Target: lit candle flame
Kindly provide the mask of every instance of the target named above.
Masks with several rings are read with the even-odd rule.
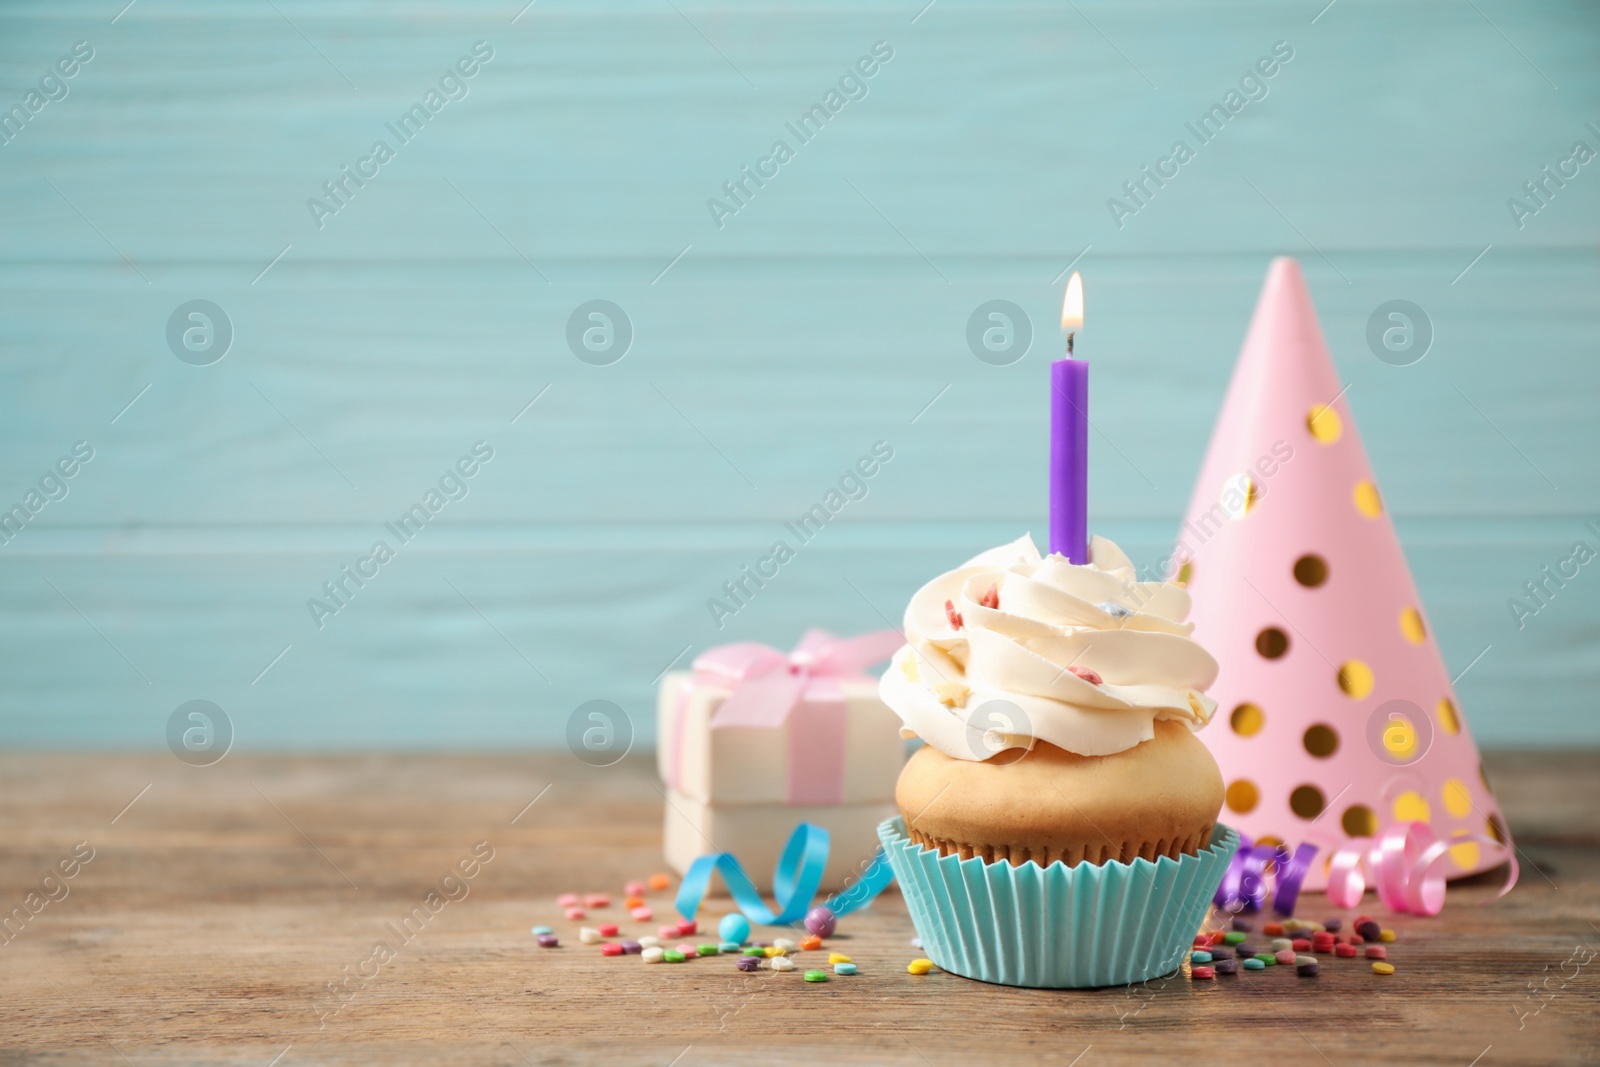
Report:
[[[1081,275],[1075,271],[1070,277],[1065,293],[1061,322],[1061,327],[1064,332],[1074,332],[1082,327],[1084,320],[1083,291]]]

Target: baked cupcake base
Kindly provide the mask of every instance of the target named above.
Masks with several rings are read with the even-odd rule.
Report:
[[[1189,948],[1238,844],[1238,833],[1218,822],[1207,844],[1194,852],[1148,860],[1040,864],[942,854],[908,837],[903,817],[883,822],[877,830],[926,953],[942,969],[966,977],[1002,985],[1043,988],[1085,988],[1128,984],[1173,972]]]

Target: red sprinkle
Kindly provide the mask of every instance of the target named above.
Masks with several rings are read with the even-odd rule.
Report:
[[[1193,979],[1213,979],[1215,976],[1215,971],[1213,967],[1204,965],[1196,965],[1191,967],[1191,975]]]
[[[605,943],[600,946],[600,951],[603,956],[615,956],[623,954],[623,946],[619,943]]]
[[[611,899],[608,895],[602,894],[590,894],[585,897],[583,903],[586,908],[602,908],[610,906]]]
[[[1292,947],[1295,952],[1309,952],[1312,948],[1312,944],[1309,940],[1301,938],[1297,938],[1292,940]]]
[[[1068,665],[1067,670],[1076,676],[1092,684],[1097,685],[1103,684],[1103,679],[1099,674],[1088,668],[1080,667],[1073,665]]]
[[[619,929],[618,924],[599,924],[598,929],[599,933],[604,937],[613,937],[618,935]]]
[[[962,629],[964,624],[963,619],[960,613],[956,611],[952,600],[947,599],[945,603],[945,608],[948,620],[954,629]]]
[[[693,934],[697,932],[696,922],[691,919],[681,919],[676,922],[676,927],[681,935],[686,935]]]
[[[979,601],[980,605],[987,608],[998,609],[999,605],[999,601],[997,584],[992,584],[988,590]]]
[[[1344,943],[1339,943],[1334,946],[1334,953],[1339,958],[1355,958],[1358,954],[1357,949],[1352,945]]]

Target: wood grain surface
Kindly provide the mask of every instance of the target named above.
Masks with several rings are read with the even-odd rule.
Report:
[[[54,754],[0,756],[0,883],[8,911],[76,848],[94,855],[0,950],[0,1061],[9,1064],[581,1064],[892,1063],[919,1067],[984,1063],[1071,1065],[1275,1061],[1309,1064],[1581,1065],[1600,1059],[1600,961],[1581,966],[1600,946],[1600,792],[1593,751],[1487,753],[1486,764],[1522,851],[1523,879],[1507,898],[1495,900],[1500,872],[1453,884],[1441,917],[1388,916],[1369,895],[1366,908],[1398,932],[1392,977],[1376,978],[1363,961],[1328,960],[1314,982],[1282,970],[1196,983],[1184,974],[1135,987],[1088,991],[1027,991],[990,986],[942,973],[910,977],[912,925],[894,892],[844,923],[832,946],[853,956],[862,973],[815,986],[792,974],[740,974],[727,957],[651,967],[580,945],[553,898],[565,890],[610,892],[659,868],[661,801],[648,758],[637,754],[610,768],[591,768],[564,754],[228,758],[209,768],[184,767],[170,757]],[[393,932],[473,849],[493,855],[468,881],[443,884],[445,902],[403,942]],[[346,1002],[327,986],[363,968],[379,938],[399,947]],[[528,932],[535,922],[557,927],[564,947],[539,950]],[[1301,914],[1327,918],[1324,898],[1309,896]]]
[[[1169,550],[1266,267],[1275,253],[1301,257],[1353,409],[1448,661],[1476,736],[1499,745],[1598,743],[1600,602],[1587,569],[1520,630],[1506,605],[1600,520],[1595,411],[1600,404],[1599,164],[1588,164],[1519,228],[1506,202],[1600,123],[1596,6],[1586,0],[1083,2],[876,0],[755,4],[645,0],[473,0],[444,4],[355,0],[17,0],[0,8],[0,109],[12,107],[80,39],[95,55],[0,151],[0,507],[10,507],[80,438],[96,457],[0,554],[1,742],[43,746],[158,748],[171,709],[194,697],[218,701],[237,721],[239,748],[557,745],[570,710],[591,697],[648,710],[652,679],[684,649],[749,638],[789,646],[808,624],[860,631],[896,617],[922,580],[1042,523],[1045,511],[1045,361],[1057,351],[1061,274],[1081,253],[1090,309],[1080,351],[1094,362],[1093,525],[1150,565]],[[878,439],[897,449],[893,464],[747,608],[718,630],[705,605]],[[306,606],[477,439],[497,449],[493,464],[321,629]],[[719,229],[705,206],[879,40],[895,50],[868,86]],[[480,39],[494,59],[320,229],[305,206]],[[1106,204],[1281,41],[1295,53],[1251,103],[1134,216],[1114,224]],[[565,340],[573,310],[595,297],[622,305],[636,332],[627,358],[604,368],[579,362]],[[174,309],[200,297],[221,305],[235,328],[231,351],[211,367],[179,362],[165,336]],[[1380,363],[1366,340],[1370,316],[1394,298],[1421,305],[1435,334],[1427,357],[1407,368]],[[1025,309],[1032,348],[1009,367],[979,362],[965,340],[970,315],[996,298]]]

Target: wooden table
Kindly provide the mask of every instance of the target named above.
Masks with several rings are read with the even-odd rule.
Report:
[[[1384,917],[1401,934],[1391,953],[1399,973],[1378,979],[1363,961],[1329,961],[1315,982],[1281,969],[1207,983],[1180,977],[1132,989],[1053,993],[992,987],[946,974],[907,975],[912,928],[897,895],[846,921],[836,943],[860,963],[861,975],[810,986],[796,974],[739,974],[727,958],[651,968],[580,945],[553,900],[564,889],[610,890],[659,868],[660,799],[649,760],[636,755],[611,768],[589,768],[566,754],[232,757],[200,770],[163,755],[8,754],[0,758],[0,910],[15,908],[63,858],[75,872],[0,950],[0,1063],[216,1064],[543,1063],[673,1064],[724,1063],[1080,1064],[1254,1061],[1474,1065],[1600,1063],[1600,959],[1578,966],[1600,943],[1600,790],[1594,752],[1487,754],[1486,763],[1525,859],[1521,885],[1498,901],[1496,874],[1453,885],[1442,917]],[[427,894],[475,847],[492,858],[427,905]],[[535,948],[528,927],[546,921],[566,935],[561,950]],[[370,976],[347,1003],[329,992],[329,984],[364,969]],[[379,938],[399,946],[392,960],[372,957]],[[1303,912],[1321,918],[1326,902],[1313,896]],[[409,940],[390,931],[412,914]]]

